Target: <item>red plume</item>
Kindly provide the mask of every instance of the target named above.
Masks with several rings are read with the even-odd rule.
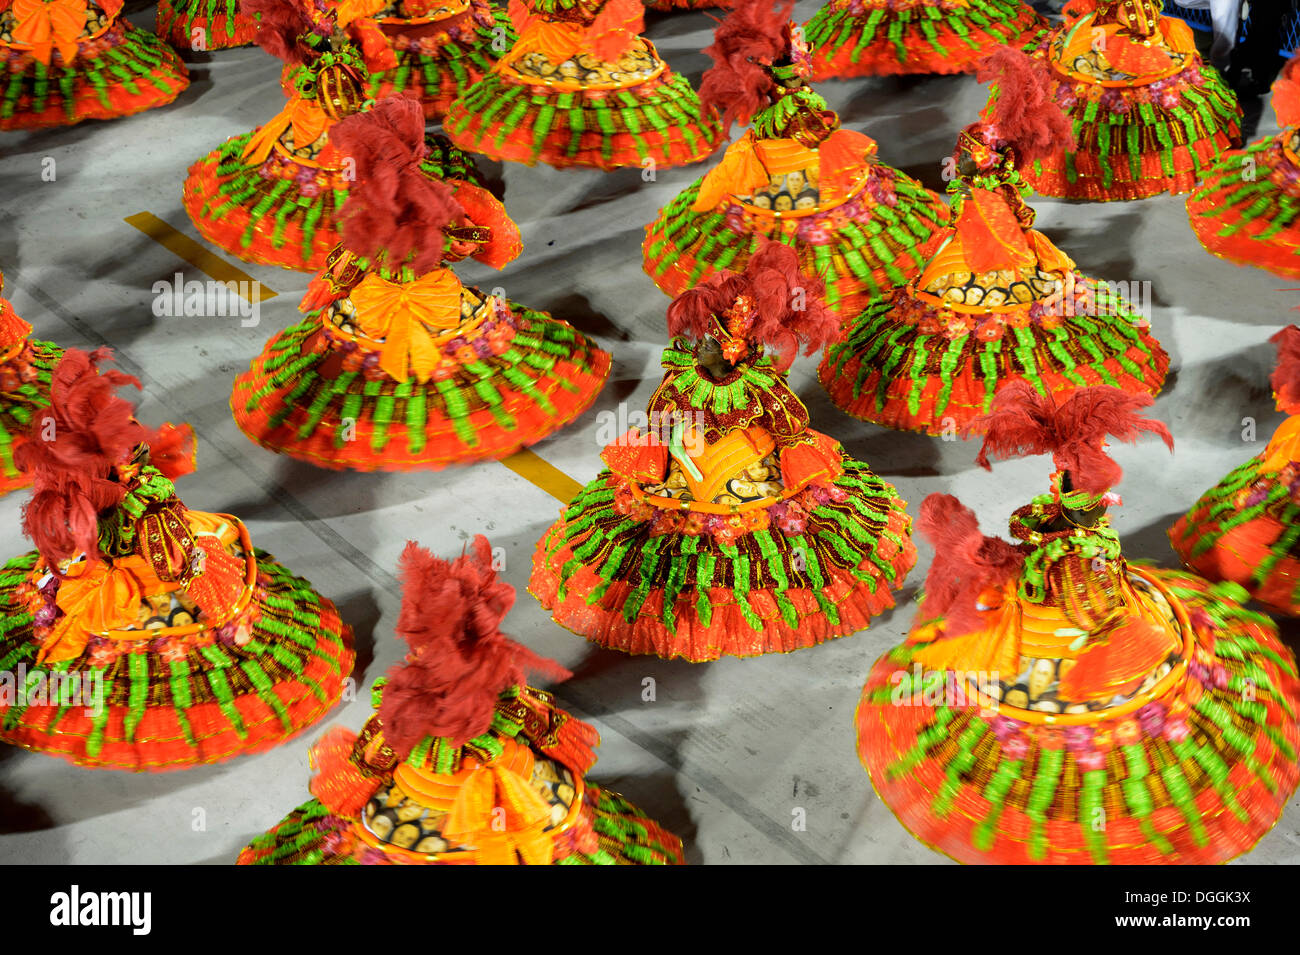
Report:
[[[1277,363],[1269,380],[1277,400],[1278,407],[1290,414],[1300,413],[1300,327],[1291,325],[1282,329],[1268,339],[1277,345],[1278,351]]]
[[[1050,76],[1045,63],[1009,46],[1000,46],[979,62],[976,75],[979,82],[993,84],[990,101],[981,115],[987,132],[1014,150],[1016,162],[1023,165],[1072,147],[1074,140],[1072,123],[1052,97]]]
[[[155,467],[170,481],[192,473],[196,466],[196,452],[193,428],[189,424],[175,425],[166,423],[155,431],[151,431],[146,439],[149,449],[149,463]]]
[[[417,98],[396,96],[381,101],[373,109],[344,118],[329,131],[330,141],[343,157],[353,159],[356,179],[343,209],[343,240],[348,249],[370,259],[383,252],[391,269],[408,264],[419,275],[438,267],[444,259],[443,228],[463,217],[463,211],[447,183],[426,176],[418,165],[428,152],[424,144],[424,117]]]
[[[451,561],[441,560],[412,540],[402,554],[399,573],[403,586],[402,606],[396,631],[411,646],[406,661],[390,670],[378,712],[386,740],[403,759],[424,737],[449,737],[456,746],[489,730],[500,693],[525,681],[525,669],[561,679],[571,674],[500,633],[500,624],[514,602],[514,588],[497,578],[488,541],[482,534],[474,539],[473,552]]]
[[[713,44],[703,50],[715,63],[702,77],[699,95],[703,106],[716,108],[722,115],[724,130],[729,130],[733,122],[748,123],[754,114],[766,106],[775,87],[775,81],[763,66],[781,59],[788,51],[784,29],[794,8],[794,0],[773,8],[771,0],[738,0],[735,6],[716,29]]]
[[[1300,55],[1295,55],[1284,65],[1280,77],[1272,84],[1272,103],[1280,126],[1285,127],[1300,125]]]
[[[800,273],[797,252],[783,244],[764,240],[758,252],[752,255],[741,274],[725,271],[716,273],[700,285],[679,295],[667,309],[668,331],[674,337],[683,335],[698,339],[711,332],[713,315],[722,316],[742,293],[753,298],[756,317],[746,337],[751,341],[771,346],[776,353],[776,364],[779,370],[786,371],[803,343],[806,355],[814,352],[840,335],[840,320],[824,303],[825,283],[821,278]]]
[[[927,576],[923,612],[927,618],[945,617],[944,636],[958,636],[979,629],[982,625],[977,604],[980,593],[991,587],[999,587],[1018,576],[1026,558],[1016,546],[1000,538],[982,535],[975,513],[967,508],[954,496],[935,493],[923,500],[917,528],[934,545],[935,557]]]
[[[243,16],[259,20],[254,41],[269,53],[291,65],[303,65],[316,59],[319,53],[299,38],[311,34],[314,28],[313,22],[303,6],[293,0],[241,0],[240,11]]]
[[[1107,435],[1128,443],[1135,442],[1141,432],[1150,432],[1160,436],[1172,451],[1173,439],[1164,423],[1139,415],[1137,410],[1149,406],[1154,399],[1148,394],[1135,395],[1107,385],[1076,389],[1059,405],[1054,396],[1041,396],[1028,381],[1016,378],[996,393],[992,412],[972,422],[970,432],[984,430],[984,441],[976,462],[989,470],[989,453],[1002,457],[1052,454],[1056,468],[1070,473],[1073,488],[1098,496],[1118,483],[1123,473],[1118,465],[1103,449]]]
[[[118,370],[99,372],[98,364],[111,358],[110,350],[102,348],[90,353],[76,349],[67,349],[52,373],[49,408],[34,415],[26,439],[14,449],[15,464],[32,479],[33,495],[24,508],[24,529],[46,562],[52,566],[79,553],[98,554],[98,514],[121,503],[126,488],[112,478],[114,466],[127,462],[137,445],[148,440],[151,432],[134,419],[132,406],[114,392],[121,385],[141,386],[136,378]]]

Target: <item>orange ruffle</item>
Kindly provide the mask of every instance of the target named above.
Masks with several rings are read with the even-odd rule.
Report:
[[[780,453],[780,462],[783,483],[787,494],[792,494],[814,483],[827,484],[838,478],[843,470],[843,460],[838,443],[827,435],[810,430],[805,433],[814,439],[810,442],[800,443],[784,447]]]
[[[607,446],[601,453],[601,458],[614,474],[628,481],[650,483],[662,481],[666,475],[669,457],[668,447],[658,443],[656,434],[641,435],[638,429],[632,427],[623,437]]]

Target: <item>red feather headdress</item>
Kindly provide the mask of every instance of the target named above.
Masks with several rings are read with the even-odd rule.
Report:
[[[390,669],[378,712],[386,741],[402,759],[425,737],[447,737],[457,746],[489,730],[500,693],[525,682],[525,671],[537,672],[557,680],[571,675],[557,664],[539,656],[500,632],[500,624],[514,602],[514,588],[496,578],[489,541],[481,534],[474,539],[472,552],[448,562],[410,541],[399,562],[404,595],[396,631],[411,647],[405,662]]]
[[[310,41],[313,36],[325,41],[338,30],[355,43],[369,70],[391,69],[397,66],[395,54],[372,15],[384,6],[383,0],[342,0],[328,0],[320,5],[291,0],[241,0],[240,13],[259,21],[253,42],[292,67],[310,64],[328,49],[328,45],[316,46]]]
[[[304,65],[314,60],[320,53],[305,40],[317,29],[317,25],[304,6],[294,0],[241,0],[240,11],[244,16],[258,20],[254,41],[270,54],[293,66]]]
[[[497,199],[478,187],[453,180],[455,186],[429,177],[419,166],[428,152],[424,140],[424,117],[417,98],[394,95],[380,102],[373,109],[344,118],[330,132],[331,142],[344,157],[353,160],[356,179],[343,209],[343,242],[355,254],[372,259],[383,253],[391,270],[408,264],[418,276],[440,266],[446,255],[445,229],[466,221],[491,229],[491,239],[472,257],[498,269],[517,256],[520,246],[518,230]]]
[[[999,587],[1019,576],[1025,560],[1025,554],[1013,544],[1000,538],[986,536],[981,533],[976,515],[954,496],[935,493],[923,500],[917,528],[934,546],[935,556],[927,575],[922,612],[929,618],[945,618],[944,635],[950,637],[972,632],[983,626],[978,605],[979,594],[992,587]]]
[[[122,385],[141,386],[137,378],[117,370],[100,371],[98,365],[112,356],[108,348],[89,352],[68,348],[52,373],[49,407],[33,417],[26,439],[14,449],[15,464],[32,479],[33,495],[24,508],[24,528],[49,566],[82,553],[97,554],[99,514],[122,503],[126,488],[114,478],[114,468],[130,461],[139,444],[159,445],[159,461],[154,463],[169,478],[192,470],[193,451],[192,434],[188,427],[151,430],[135,419],[132,406],[115,392]]]
[[[976,462],[990,470],[989,454],[1005,457],[1052,454],[1056,470],[1069,472],[1073,488],[1091,495],[1101,495],[1120,481],[1123,471],[1104,449],[1107,436],[1132,444],[1142,432],[1155,433],[1172,450],[1174,442],[1165,424],[1137,413],[1154,401],[1149,394],[1133,395],[1114,387],[1096,386],[1077,389],[1059,403],[1054,396],[1041,396],[1028,381],[1017,379],[1004,386],[995,396],[992,412],[973,421],[969,432],[984,431],[984,440]]]
[[[775,80],[765,66],[776,62],[788,53],[788,40],[784,32],[794,6],[794,0],[773,7],[772,0],[738,0],[733,10],[721,21],[714,34],[714,42],[702,52],[713,58],[714,64],[702,77],[699,95],[703,106],[716,108],[722,116],[724,130],[729,130],[733,122],[745,124],[759,111],[765,107],[776,87]]]
[[[671,336],[686,336],[699,339],[714,332],[717,317],[725,314],[741,296],[747,296],[753,304],[753,320],[745,335],[746,340],[771,346],[777,353],[775,361],[779,371],[787,369],[803,343],[808,355],[836,338],[840,332],[839,318],[824,304],[825,284],[821,278],[800,273],[797,253],[790,246],[765,240],[759,251],[751,257],[742,273],[725,271],[714,274],[700,285],[681,294],[670,305],[667,312],[668,329]]]
[[[992,83],[990,100],[981,113],[981,120],[974,129],[991,148],[1011,147],[1017,164],[1027,164],[1073,146],[1074,140],[1072,123],[1053,98],[1050,74],[1045,63],[1009,46],[1000,46],[978,63],[976,76],[979,83]]]

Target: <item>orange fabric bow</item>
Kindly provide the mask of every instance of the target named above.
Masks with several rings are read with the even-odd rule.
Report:
[[[14,0],[12,10],[16,20],[12,35],[15,46],[29,48],[33,56],[45,66],[49,66],[53,49],[58,49],[67,65],[72,63],[78,52],[77,40],[82,32],[86,19],[86,6],[83,0]]]
[[[111,563],[96,558],[73,565],[57,590],[56,605],[65,614],[54,625],[44,641],[37,657],[37,663],[53,663],[75,658],[83,652],[90,634],[130,627],[136,622],[140,604],[147,593],[172,592],[179,585],[160,582],[146,560],[136,555],[118,559]]]
[[[463,287],[453,272],[442,267],[408,283],[392,283],[372,272],[349,293],[357,312],[358,326],[366,336],[384,342],[379,361],[380,368],[396,381],[405,381],[413,373],[420,383],[426,382],[440,361],[439,343],[431,330],[445,330],[457,327],[461,322],[460,304]]]
[[[444,823],[443,836],[453,843],[472,846],[478,851],[478,863],[489,865],[515,865],[516,852],[526,865],[547,865],[552,861],[553,845],[545,830],[550,818],[550,806],[526,781],[521,774],[508,767],[502,758],[476,768],[462,785]],[[531,758],[528,767],[531,773]]]
[[[318,141],[331,125],[330,119],[313,100],[307,100],[295,95],[278,115],[267,122],[251,136],[243,151],[243,158],[258,163],[265,161],[275,144],[288,129],[292,127],[294,148],[300,149]]]

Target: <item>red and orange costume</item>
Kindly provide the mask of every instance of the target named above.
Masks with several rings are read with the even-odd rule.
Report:
[[[1200,61],[1190,28],[1180,19],[1162,17],[1160,0],[1072,0],[1065,9],[1066,23],[1051,34],[1038,53],[1049,65],[1054,82],[1054,97],[1073,122],[1074,143],[1023,166],[1021,171],[1032,188],[1043,195],[1099,201],[1136,199],[1166,193],[1188,193],[1224,151],[1240,143],[1239,112],[1235,97],[1216,71]]]
[[[997,91],[981,122],[960,133],[952,191],[954,218],[923,250],[928,261],[920,275],[888,299],[866,309],[852,323],[844,339],[829,346],[818,374],[834,403],[852,416],[893,428],[953,437],[990,409],[997,390],[1016,378],[1030,381],[1041,394],[1063,394],[1086,385],[1112,385],[1134,394],[1155,394],[1163,384],[1169,359],[1149,330],[1149,322],[1107,284],[1082,275],[1070,258],[1033,227],[1034,213],[1021,198],[1027,190],[1018,170],[1068,141],[1069,123],[1047,98],[1043,69],[1024,53],[1004,48],[981,67],[980,80],[997,79]]]
[[[1207,491],[1169,531],[1173,548],[1191,570],[1213,580],[1232,582],[1244,588],[1256,601],[1284,615],[1300,615],[1300,328],[1292,324],[1273,337],[1280,354],[1271,381],[1278,407],[1289,415],[1262,452],[1232,471],[1219,484]]]
[[[734,121],[753,124],[743,137],[729,146],[721,163],[675,198],[646,229],[643,253],[646,272],[667,295],[678,295],[718,270],[740,271],[765,238],[781,242],[797,250],[802,271],[825,278],[828,303],[845,321],[918,273],[924,262],[918,250],[947,220],[948,209],[939,197],[905,174],[878,160],[876,143],[864,134],[842,128],[838,117],[806,82],[811,60],[795,26],[787,21],[792,2],[773,10],[772,0],[742,0],[720,25],[708,52],[715,61],[701,83],[701,101],[723,114],[725,129]]]
[[[634,428],[603,451],[606,469],[582,490],[538,543],[529,589],[561,625],[606,648],[696,662],[795,650],[865,629],[871,617],[893,606],[892,589],[898,588],[916,560],[904,501],[864,464],[848,457],[837,441],[808,427],[809,415],[784,378],[801,340],[811,350],[836,333],[839,321],[824,305],[820,280],[799,274],[794,250],[771,242],[749,261],[744,274],[720,273],[674,300],[667,315],[672,342],[662,357],[666,375],[649,403],[649,429]],[[782,350],[777,360],[763,353],[765,343]]]
[[[557,167],[588,166],[609,170],[621,167],[665,168],[693,163],[711,154],[724,137],[715,113],[704,108],[686,79],[669,69],[650,42],[642,37],[644,8],[638,0],[511,0],[509,11],[520,38],[487,75],[452,104],[443,126],[457,146],[498,159],[533,165],[540,162]]]
[[[0,0],[0,110],[0,131],[70,125],[89,119],[114,119],[171,103],[190,84],[186,68],[174,51],[155,36],[119,18],[123,0]]]
[[[1204,247],[1214,255],[1239,264],[1256,266],[1288,279],[1300,278],[1300,57],[1293,57],[1273,85],[1271,100],[1281,132],[1250,144],[1241,150],[1225,152],[1204,175],[1204,180],[1187,200],[1187,209],[1192,229]]]
[[[1145,429],[1170,439],[1163,425],[1135,414],[1148,400],[1103,387],[1080,390],[1058,405],[1021,382],[999,394],[980,456],[1052,453],[1056,468],[1050,491],[1014,513],[1011,523],[1015,544],[981,535],[975,515],[949,495],[932,495],[923,505],[919,525],[936,546],[925,599],[907,641],[874,664],[856,714],[859,752],[880,797],[919,840],[961,862],[1020,864],[1219,864],[1247,851],[1275,825],[1297,786],[1300,696],[1295,660],[1267,619],[1240,606],[1234,591],[1188,573],[1127,564],[1105,513],[1121,470],[1103,451],[1106,434],[1131,442]]]
[[[1026,46],[1047,30],[1048,24],[1022,0],[829,0],[806,25],[807,38],[814,48],[813,75],[816,80],[890,74],[950,74],[974,71],[979,60],[1001,45]]]
[[[512,587],[497,580],[488,539],[478,535],[471,553],[448,563],[410,541],[401,558],[403,601],[396,631],[410,646],[406,658],[373,687],[375,712],[358,734],[336,727],[311,752],[318,773],[310,782],[313,798],[240,852],[239,864],[395,864],[541,865],[682,864],[681,841],[618,795],[587,781],[586,774],[596,760],[597,731],[559,708],[552,694],[525,685],[525,670],[562,680],[571,674],[503,635],[499,629],[515,598]]]
[[[0,495],[28,484],[28,478],[19,471],[13,454],[25,436],[39,412],[48,406],[51,374],[62,353],[62,348],[52,343],[31,339],[32,326],[16,314],[11,303],[0,295]],[[0,294],[4,291],[4,276],[0,272]]]
[[[514,27],[504,8],[486,0],[391,0],[374,15],[396,56],[396,66],[371,74],[370,95],[377,100],[410,91],[419,96],[428,120],[441,121],[453,101],[482,79],[517,40]]]
[[[247,372],[236,378],[231,404],[237,424],[258,444],[323,467],[365,470],[433,468],[508,455],[558,430],[590,406],[609,375],[610,356],[565,322],[461,283],[450,264],[469,258],[500,269],[522,250],[518,230],[496,198],[470,182],[434,179],[423,169],[423,116],[415,99],[394,97],[339,123],[332,134],[353,162],[356,178],[344,209],[343,239],[299,306],[307,318],[272,338]]]
[[[252,132],[230,139],[192,165],[185,181],[183,199],[186,210],[203,237],[241,258],[258,263],[317,272],[338,242],[338,214],[356,173],[330,139],[333,124],[365,107],[368,71],[392,67],[396,61],[378,25],[369,16],[384,0],[349,0],[317,6],[305,0],[243,0],[244,13],[262,16],[256,42],[286,63],[283,81],[289,99],[282,113]],[[433,136],[422,162],[430,174],[478,182],[473,163],[441,137]]]
[[[246,528],[235,516],[190,510],[178,499],[171,479],[193,469],[193,444],[189,428],[146,429],[113,389],[137,380],[119,372],[96,369],[108,353],[68,350],[54,371],[48,406],[14,454],[34,488],[24,512],[24,529],[38,549],[7,562],[0,578],[0,657],[10,678],[0,697],[0,740],[97,769],[166,770],[205,764],[271,747],[318,720],[339,698],[353,662],[351,634],[332,604],[251,543]]]

